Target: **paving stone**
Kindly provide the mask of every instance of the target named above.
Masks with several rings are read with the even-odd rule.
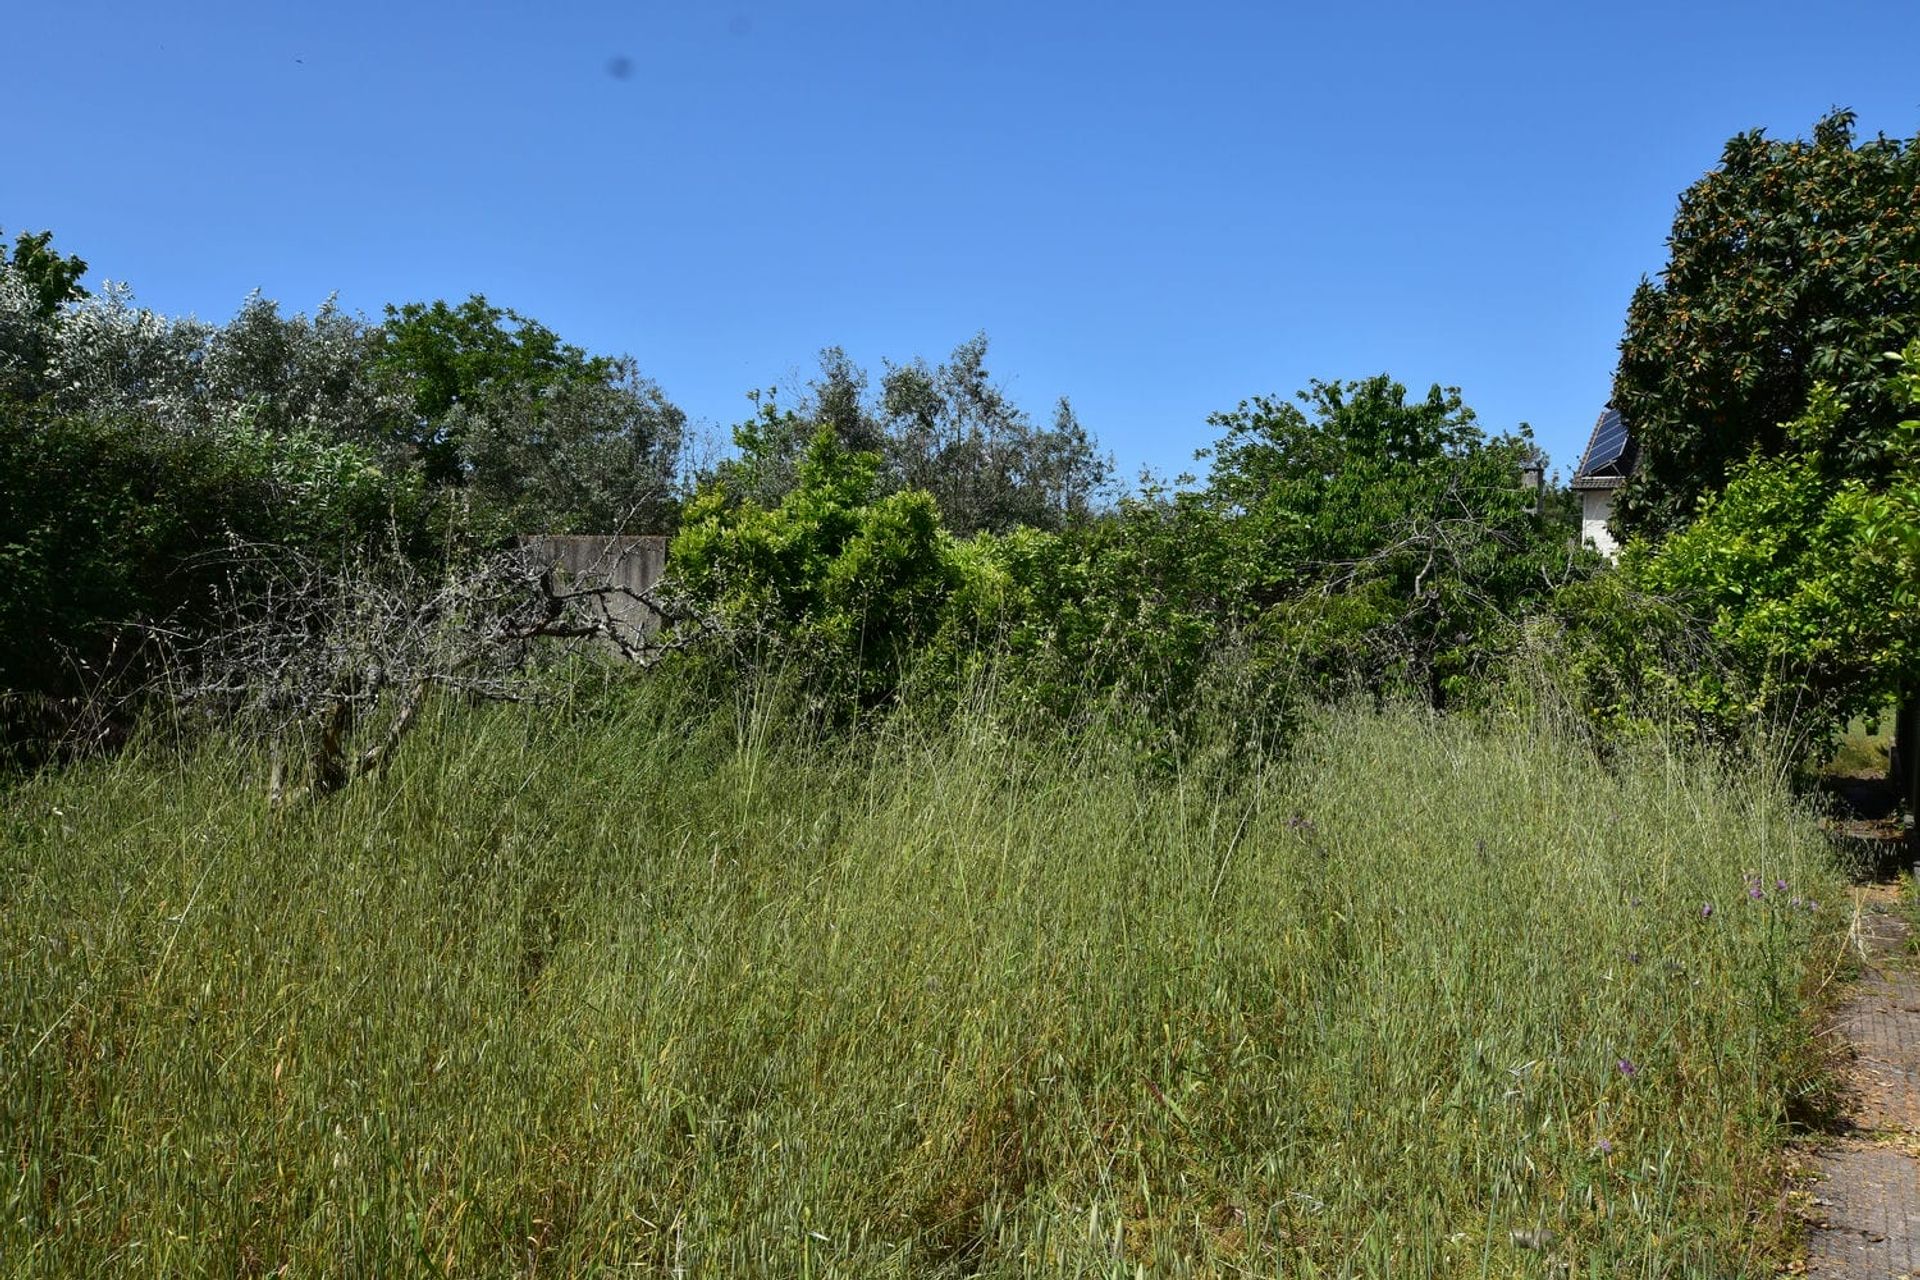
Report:
[[[1896,1150],[1868,1147],[1830,1152],[1822,1160],[1825,1176],[1814,1192],[1825,1222],[1812,1233],[1808,1270],[1817,1276],[1881,1280],[1920,1274],[1920,1164]]]
[[[1920,1164],[1895,1145],[1920,1133],[1920,979],[1904,957],[1908,928],[1894,916],[1870,912],[1861,921],[1869,968],[1835,1016],[1834,1030],[1849,1043],[1856,1058],[1850,1076],[1855,1095],[1848,1119],[1856,1136],[1827,1149],[1819,1158],[1821,1178],[1814,1191],[1817,1220],[1810,1240],[1808,1271],[1817,1276],[1885,1280],[1891,1277],[1920,1277]]]

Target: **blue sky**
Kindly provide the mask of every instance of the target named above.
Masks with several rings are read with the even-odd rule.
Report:
[[[942,354],[981,328],[992,336],[991,370],[1039,417],[1064,393],[1123,467],[1180,471],[1211,437],[1205,415],[1248,396],[1387,370],[1413,387],[1457,383],[1491,429],[1529,420],[1559,466],[1572,464],[1608,388],[1626,303],[1640,276],[1658,271],[1677,193],[1715,162],[1726,137],[1752,127],[1796,137],[1833,105],[1853,107],[1863,133],[1920,133],[1920,4],[1899,2],[1591,4],[954,4],[664,0],[566,4],[113,4],[64,0],[7,14],[10,139],[0,179],[0,227],[43,230],[158,309],[223,320],[253,288],[301,311],[336,291],[348,308],[482,292],[596,351],[628,352],[696,419],[722,426],[744,415],[748,388],[804,379],[820,346],[839,343],[863,364]]]

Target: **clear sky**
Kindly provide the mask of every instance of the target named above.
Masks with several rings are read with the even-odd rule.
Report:
[[[1628,296],[1641,275],[1659,271],[1676,197],[1745,128],[1798,137],[1833,105],[1856,109],[1862,133],[1920,133],[1920,6],[1914,0],[1604,4],[1274,3],[799,3],[795,0],[593,0],[587,3],[118,3],[60,0],[5,11],[8,142],[0,177],[0,227],[45,230],[157,309],[224,320],[253,288],[299,311],[335,292],[349,309],[482,292],[595,351],[631,353],[695,419],[722,426],[744,415],[747,389],[804,378],[819,347],[839,343],[863,364],[942,354],[981,328],[992,337],[990,368],[1037,417],[1065,393],[1124,469],[1181,470],[1211,437],[1205,415],[1248,396],[1387,370],[1414,388],[1457,383],[1490,429],[1530,421],[1559,466],[1572,464],[1608,389]]]

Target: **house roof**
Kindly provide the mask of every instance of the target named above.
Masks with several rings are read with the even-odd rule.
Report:
[[[1637,448],[1616,409],[1609,404],[1600,414],[1570,485],[1574,490],[1593,489],[1613,489],[1619,487],[1631,472],[1637,459]]]

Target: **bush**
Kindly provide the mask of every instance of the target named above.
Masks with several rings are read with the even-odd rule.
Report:
[[[8,587],[0,596],[0,685],[19,707],[22,699],[70,699],[89,692],[122,691],[128,675],[142,668],[148,640],[157,632],[193,635],[213,618],[223,598],[247,590],[247,557],[233,554],[243,544],[290,548],[324,559],[356,554],[405,530],[417,551],[425,540],[424,509],[417,486],[384,474],[366,451],[299,433],[282,437],[241,425],[185,431],[133,415],[60,414],[17,403],[0,403],[0,573]]]

